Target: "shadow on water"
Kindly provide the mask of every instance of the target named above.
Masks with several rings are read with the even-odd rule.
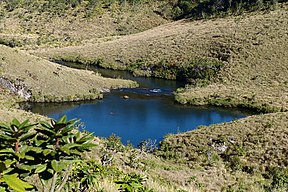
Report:
[[[105,94],[104,99],[95,101],[83,102],[51,103],[31,103],[31,112],[38,113],[57,119],[63,115],[67,115],[68,118],[79,118],[85,124],[85,129],[92,132],[96,135],[102,137],[108,137],[113,133],[121,137],[123,143],[131,142],[135,147],[142,141],[149,138],[158,141],[162,140],[165,135],[171,133],[177,133],[192,130],[201,125],[208,125],[217,123],[226,122],[245,117],[253,113],[236,109],[230,109],[211,107],[200,107],[180,105],[175,103],[172,95],[172,91],[179,87],[184,85],[184,83],[160,79],[135,77],[124,71],[117,72],[118,77],[135,80],[140,84],[140,88],[134,89],[125,89],[115,90],[109,93]],[[103,74],[115,75],[115,71],[101,69]],[[123,96],[128,96],[129,99],[123,99]]]

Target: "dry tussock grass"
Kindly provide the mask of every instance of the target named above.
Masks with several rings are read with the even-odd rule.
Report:
[[[51,58],[57,58],[85,62],[95,62],[101,60],[103,66],[114,68],[123,68],[136,62],[140,59],[144,61],[141,65],[149,66],[160,65],[175,66],[180,66],[184,65],[192,58],[196,56],[207,57],[213,57],[225,62],[225,67],[221,70],[219,75],[215,78],[214,83],[204,88],[188,88],[183,92],[177,93],[177,100],[182,103],[187,103],[200,105],[217,103],[224,106],[219,101],[225,100],[230,105],[235,106],[240,105],[252,108],[260,109],[262,107],[269,111],[274,111],[287,110],[288,106],[288,81],[287,77],[288,71],[288,55],[287,28],[288,24],[287,15],[287,5],[283,4],[281,8],[273,11],[262,13],[252,13],[241,16],[210,20],[189,21],[185,20],[170,23],[139,33],[125,36],[110,41],[80,46],[75,46],[58,49],[48,49],[38,50],[36,54]]]
[[[125,35],[140,32],[167,22],[167,20],[153,12],[158,9],[163,3],[156,1],[148,4],[144,3],[136,6],[129,5],[128,3],[124,6],[120,6],[115,3],[114,5],[109,8],[97,8],[92,15],[87,15],[88,10],[86,10],[82,7],[78,7],[74,9],[66,10],[61,17],[48,12],[39,13],[36,11],[28,11],[22,8],[9,12],[5,12],[3,7],[2,9],[0,4],[0,10],[4,11],[4,16],[0,21],[0,38],[14,38],[23,42],[21,46],[26,49],[35,48],[39,46],[50,47],[61,47],[71,45],[78,45],[84,42],[93,42],[98,41],[99,38],[104,38],[104,42],[107,37],[113,38],[121,35]]]
[[[24,52],[9,48],[4,46],[0,46],[1,52],[0,56],[1,58],[0,65],[1,73],[1,77],[9,80],[15,84],[20,84],[26,87],[26,89],[32,91],[33,101],[68,101],[88,99],[93,99],[101,97],[101,92],[104,92],[112,88],[127,87],[135,86],[134,82],[125,80],[105,78],[94,72],[90,71],[73,69],[44,60],[37,57],[28,55]]]
[[[105,78],[101,77],[100,75],[90,71],[72,69],[52,63],[48,61],[27,54],[21,51],[0,45],[0,77],[10,81],[15,85],[19,85],[24,86],[26,90],[30,90],[32,93],[32,97],[30,100],[39,102],[48,101],[70,101],[77,100],[101,98],[101,92],[114,88],[127,87],[136,86],[135,82],[125,80]],[[42,116],[36,115],[31,113],[16,109],[18,106],[17,102],[25,100],[18,97],[7,90],[0,87],[0,121],[9,122],[11,119],[16,118],[23,120],[30,118],[33,122],[43,118]]]
[[[238,149],[246,155],[243,155],[243,159],[246,163],[244,164],[251,166],[259,166],[259,168],[269,166],[279,166],[286,167],[288,166],[287,155],[288,148],[287,144],[288,126],[288,112],[280,112],[269,114],[252,116],[232,122],[219,124],[201,128],[196,130],[181,134],[174,135],[166,139],[165,142],[173,147],[173,150],[181,152],[187,163],[192,159],[196,160],[201,158],[194,156],[201,154],[201,150],[206,156],[205,151],[217,151],[213,144],[218,142],[223,143],[224,141],[227,148],[226,151]],[[183,139],[189,142],[182,142]],[[221,155],[221,150],[217,152]]]
[[[206,87],[193,87],[187,86],[185,90],[177,92],[176,98],[179,102],[202,105],[207,104],[234,106],[241,106],[272,111],[286,111],[288,107],[288,71],[287,4],[283,7],[267,13],[253,13],[242,16],[211,20],[187,21],[183,20],[167,24],[139,33],[126,36],[100,39],[92,39],[104,36],[110,36],[110,34],[92,34],[93,30],[102,30],[91,27],[92,31],[83,29],[83,34],[91,34],[92,41],[87,40],[87,45],[70,47],[59,49],[43,49],[33,53],[44,57],[93,62],[101,60],[107,67],[123,68],[142,59],[147,66],[151,65],[166,64],[167,66],[182,65],[195,56],[208,57],[213,57],[225,62],[225,66],[211,84]],[[116,165],[128,172],[137,172],[148,176],[148,186],[158,191],[174,191],[178,189],[184,189],[188,191],[220,191],[228,186],[243,185],[247,191],[259,191],[264,190],[257,184],[263,181],[261,176],[240,171],[231,171],[229,163],[224,159],[225,153],[236,152],[244,166],[253,167],[257,170],[262,171],[269,166],[278,166],[287,167],[287,142],[288,112],[279,113],[252,116],[232,122],[203,127],[197,130],[168,137],[163,142],[172,147],[170,152],[175,152],[177,160],[181,164],[162,160],[150,155],[143,157],[143,161],[152,161],[153,165],[147,165],[146,170],[129,168],[122,161],[127,162],[127,154],[122,154],[116,158]],[[80,71],[58,66],[35,57],[29,57],[23,53],[0,46],[2,59],[1,73],[10,79],[20,78],[35,94],[39,93],[43,94],[50,93],[62,97],[79,93],[86,93],[97,85],[97,91],[102,89],[119,85],[120,80],[108,80],[86,71]],[[0,113],[5,120],[18,113],[15,109],[8,110],[9,106],[13,106],[14,101],[10,100],[11,104],[7,104],[7,94],[0,94],[1,100],[5,101],[0,104]],[[219,151],[213,145],[216,141],[221,143],[225,142],[227,149],[223,152]],[[101,184],[106,190],[115,190],[109,181],[103,180]],[[69,36],[74,37],[79,34],[79,29],[74,31],[70,29]],[[216,154],[216,159],[208,159],[209,153]],[[129,86],[131,82],[121,81],[121,86]],[[55,20],[55,29],[64,23]],[[64,29],[59,28],[59,36]],[[78,20],[70,26],[77,25]],[[91,25],[84,22],[85,27]],[[26,72],[28,66],[30,75]]]

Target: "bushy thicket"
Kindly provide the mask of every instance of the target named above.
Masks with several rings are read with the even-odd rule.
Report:
[[[229,14],[240,14],[244,11],[248,11],[263,10],[273,7],[278,3],[286,2],[288,0],[157,0],[162,2],[162,3],[173,7],[170,14],[173,18],[178,19],[187,17],[192,18],[204,18],[214,16],[223,16]],[[74,8],[79,6],[83,7],[87,11],[92,10],[100,7],[103,8],[109,8],[111,5],[116,4],[123,6],[128,4],[132,5],[136,5],[142,3],[149,3],[150,0],[45,0],[47,1],[41,0],[36,1],[32,0],[0,0],[0,3],[4,3],[4,7],[9,11],[11,11],[17,8],[24,8],[30,10],[36,10],[40,12],[48,11],[54,13],[60,13],[71,8]]]
[[[244,11],[248,11],[263,10],[270,8],[276,5],[278,3],[285,2],[288,0],[179,0],[174,6],[173,11],[174,9],[174,16],[177,18],[191,17],[194,18],[204,18],[212,16],[221,16],[229,14],[240,14]]]
[[[107,8],[113,4],[116,3],[120,5],[130,4],[134,5],[141,2],[143,2],[146,0],[45,0],[47,1],[41,0],[36,1],[34,0],[0,0],[0,3],[4,4],[5,9],[9,11],[12,11],[18,8],[24,8],[30,11],[36,10],[40,12],[51,12],[57,14],[65,11],[71,8],[75,8],[80,6],[87,10],[98,8],[98,7]]]

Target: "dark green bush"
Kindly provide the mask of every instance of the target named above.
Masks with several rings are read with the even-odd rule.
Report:
[[[202,18],[214,16],[221,16],[229,14],[239,14],[244,11],[248,11],[263,10],[273,7],[277,2],[277,0],[178,0],[174,7],[175,13],[177,13],[175,16],[177,19],[186,17],[195,18]],[[282,0],[280,2],[284,2],[287,0]]]
[[[77,119],[67,121],[66,117],[64,116],[57,121],[53,119],[49,122],[43,122],[32,124],[27,120],[21,123],[16,118],[9,124],[0,123],[0,190],[7,190],[11,189],[18,192],[22,192],[36,188],[27,182],[25,180],[31,176],[38,176],[42,182],[42,186],[45,191],[49,190],[51,192],[60,192],[63,188],[73,167],[73,164],[81,159],[83,152],[88,151],[96,144],[91,143],[94,137],[92,133],[88,134],[80,133],[76,128]]]

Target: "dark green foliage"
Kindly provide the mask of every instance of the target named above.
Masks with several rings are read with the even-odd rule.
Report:
[[[36,133],[30,130],[34,125],[29,123],[29,121],[27,120],[21,123],[15,118],[10,125],[0,123],[0,142],[0,174],[1,172],[0,182],[2,187],[12,189],[16,191],[25,191],[34,187],[23,180],[29,173],[33,169],[37,168],[37,164],[32,167],[31,163],[35,158],[29,154],[40,150],[28,145],[28,141],[36,135]]]
[[[0,36],[0,44],[2,44],[13,48],[14,47],[18,46],[18,47],[22,46],[21,42],[20,41],[13,38],[14,39],[9,39],[1,38]]]
[[[145,179],[141,176],[137,174],[133,173],[125,175],[123,178],[122,178],[114,182],[119,186],[119,191],[124,192],[152,192],[152,190],[151,189],[147,189],[143,184],[145,183]]]
[[[24,8],[30,11],[36,10],[40,12],[48,12],[53,13],[58,15],[62,15],[68,10],[72,8],[73,9],[80,6],[85,8],[86,9],[88,14],[91,14],[91,10],[93,10],[98,7],[105,8],[109,8],[112,4],[116,3],[121,5],[127,3],[134,5],[142,2],[144,0],[90,0],[86,1],[80,0],[51,0],[45,1],[23,0],[2,0],[4,3],[6,10],[11,11],[12,11],[18,8]]]
[[[187,81],[195,84],[197,81],[198,80],[206,80],[210,81],[224,65],[223,63],[215,59],[201,58],[194,58],[193,61],[192,59],[188,65],[189,66],[185,66],[177,71],[177,79],[185,80]]]
[[[98,179],[101,177],[106,175],[106,170],[102,166],[98,164],[94,161],[80,161],[82,162],[77,162],[74,166],[70,175],[66,186],[65,187],[66,191],[86,191],[89,189],[98,185]]]
[[[112,135],[108,137],[105,143],[105,148],[108,150],[118,152],[123,152],[124,148],[124,147],[121,141],[121,138],[117,136],[114,134],[112,134]]]
[[[275,0],[178,0],[178,3],[174,6],[175,18],[182,18],[186,17],[195,18],[204,18],[214,16],[221,16],[229,14],[239,14],[243,12],[244,11],[249,11],[262,10],[267,9],[273,6],[279,1]],[[280,1],[278,2],[282,2],[287,1],[285,0],[284,1]]]
[[[82,153],[91,149],[95,144],[91,143],[94,137],[90,134],[81,134],[76,128],[76,120],[67,121],[66,117],[64,116],[58,121],[52,119],[51,122],[42,122],[35,124],[30,124],[28,119],[22,123],[15,119],[9,124],[0,123],[0,174],[1,172],[0,180],[1,186],[7,189],[9,188],[18,191],[26,191],[35,187],[24,181],[31,176],[36,175],[40,178],[45,190],[56,191],[61,191],[67,181],[69,175],[73,164],[81,159]],[[55,183],[59,180],[58,184]]]
[[[270,189],[267,191],[273,191],[273,189],[283,188],[287,190],[288,188],[288,170],[286,166],[286,168],[282,167],[268,167],[268,168],[265,175],[264,173],[264,177],[265,177],[271,180],[271,186],[267,187]]]

